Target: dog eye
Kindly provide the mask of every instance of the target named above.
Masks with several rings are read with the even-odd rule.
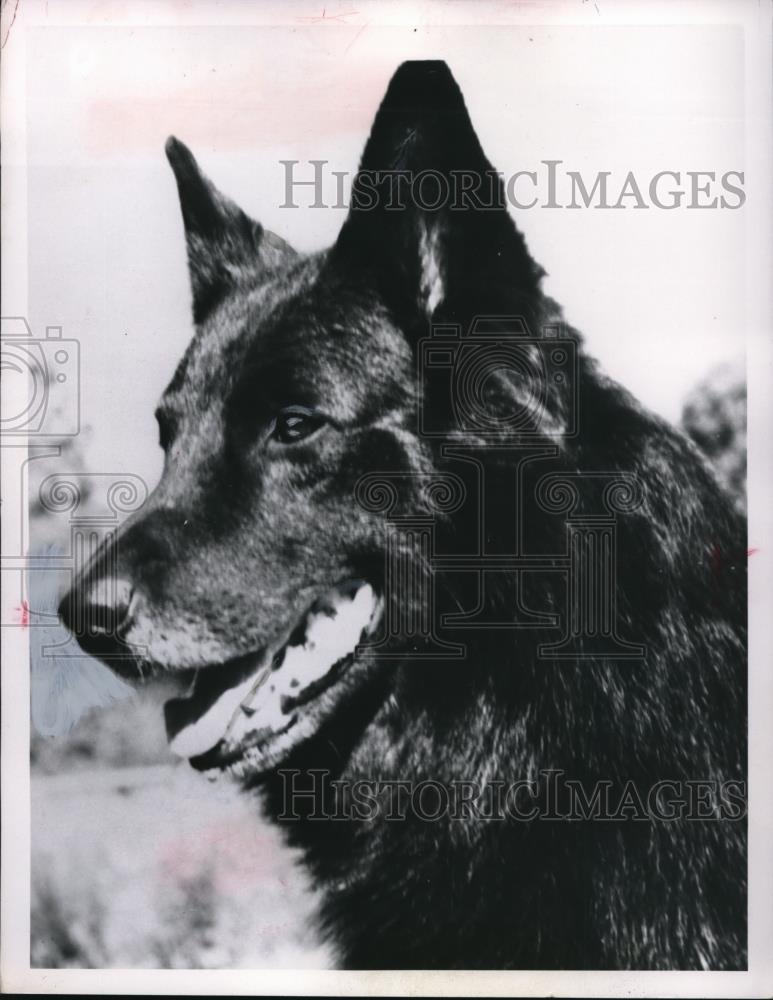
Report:
[[[315,410],[301,406],[295,405],[283,408],[274,418],[271,425],[270,434],[271,438],[283,444],[288,444],[300,441],[311,436],[324,422],[324,418]]]

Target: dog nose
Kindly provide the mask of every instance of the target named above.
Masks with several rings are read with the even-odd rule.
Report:
[[[59,609],[59,616],[64,625],[81,641],[90,638],[120,637],[125,632],[128,622],[132,588],[127,580],[105,577],[77,582],[61,602]]]

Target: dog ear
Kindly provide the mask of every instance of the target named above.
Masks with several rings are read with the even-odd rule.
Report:
[[[194,322],[201,322],[224,293],[242,273],[262,268],[271,269],[294,257],[295,253],[289,245],[246,215],[236,204],[219,192],[202,172],[190,150],[173,136],[166,143],[166,154],[176,179],[184,224],[193,301]]]
[[[463,301],[468,311],[492,311],[507,304],[491,300],[498,290],[508,287],[518,300],[535,302],[542,271],[530,257],[523,238],[508,215],[502,180],[486,158],[474,130],[460,90],[447,65],[441,61],[404,62],[394,74],[374,122],[352,190],[350,211],[337,241],[333,259],[350,267],[367,266],[392,305],[398,303],[426,321],[443,303],[446,318],[458,314]]]

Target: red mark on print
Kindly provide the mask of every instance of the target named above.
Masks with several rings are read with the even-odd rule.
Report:
[[[317,23],[325,21],[340,21],[347,17],[355,15],[359,12],[355,11],[348,11],[335,14],[327,14],[326,8],[323,8],[321,15],[309,16],[299,16],[297,20],[307,21],[311,23]]]
[[[709,557],[709,561],[712,572],[715,577],[719,577],[725,565],[725,561],[719,546],[715,544],[712,546]]]
[[[19,623],[22,628],[26,628],[29,623],[29,606],[27,601],[23,600],[16,610],[19,612]]]
[[[742,569],[745,559],[758,552],[759,548],[750,548],[729,553],[723,552],[719,545],[715,544],[711,548],[709,554],[709,565],[714,581],[714,588],[715,597],[712,601],[712,606],[716,607],[720,604],[718,598],[725,589],[728,583],[732,586],[736,584],[735,577],[737,572]]]

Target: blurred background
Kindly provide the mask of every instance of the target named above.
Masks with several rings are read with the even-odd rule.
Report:
[[[351,178],[376,109],[395,66],[405,58],[446,58],[458,79],[485,151],[507,176],[554,158],[591,179],[601,169],[648,179],[659,170],[744,170],[743,36],[729,27],[479,27],[471,25],[376,27],[360,21],[325,23],[300,14],[285,28],[38,28],[27,34],[29,322],[37,339],[53,323],[80,345],[79,434],[56,440],[61,452],[29,462],[30,548],[40,572],[30,573],[28,607],[32,652],[32,964],[41,967],[325,967],[332,959],[310,928],[316,901],[295,856],[261,817],[259,801],[240,798],[226,782],[211,784],[166,752],[159,685],[136,693],[69,645],[53,615],[71,564],[74,523],[103,532],[115,528],[126,511],[105,511],[106,484],[130,481],[138,503],[161,471],[153,409],[191,334],[185,253],[175,187],[162,147],[171,132],[189,144],[218,187],[301,250],[316,250],[332,242],[345,216],[338,209],[284,208],[284,160],[324,159]],[[537,208],[514,213],[534,255],[550,273],[545,284],[607,372],[668,419],[687,428],[742,507],[745,475],[744,300],[745,211],[562,211]],[[77,482],[77,504],[51,500],[51,476]],[[67,411],[73,400],[51,384],[51,407]]]
[[[106,523],[102,475],[86,473],[79,449],[62,440],[63,456],[31,462],[31,498],[30,518],[33,549],[26,607],[30,638],[31,742],[31,963],[33,967],[80,968],[325,968],[331,959],[313,932],[314,896],[296,854],[284,845],[276,828],[262,817],[260,798],[241,796],[225,777],[212,783],[167,751],[162,704],[176,692],[157,680],[135,691],[97,661],[83,655],[58,622],[56,610],[79,539],[105,535],[120,519]],[[62,499],[66,482],[78,485],[78,501],[52,510],[51,495]],[[64,457],[69,472],[59,474]]]

